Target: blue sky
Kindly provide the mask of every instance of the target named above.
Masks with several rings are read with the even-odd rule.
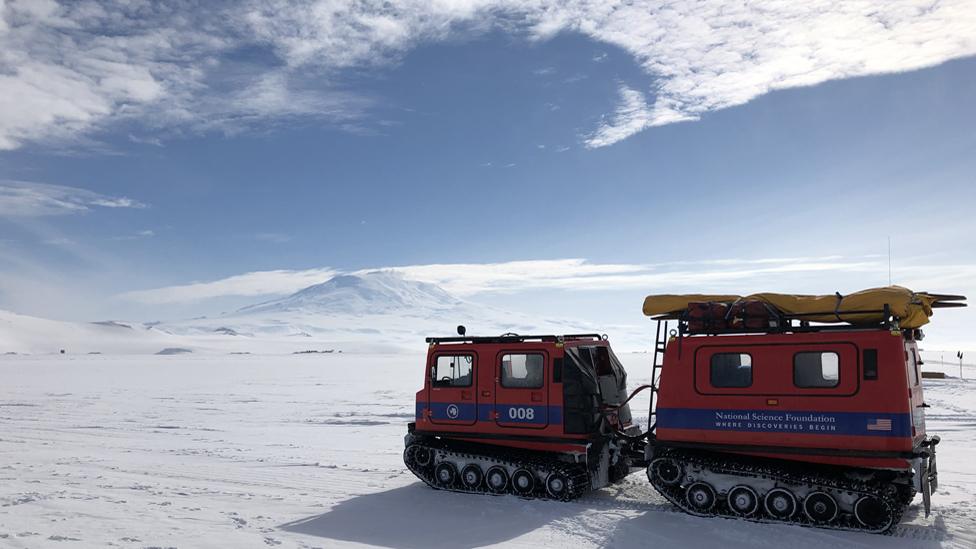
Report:
[[[955,4],[927,13],[892,3],[869,15],[821,11],[761,15],[743,12],[731,24],[715,14],[637,5],[637,14],[604,14],[599,3],[566,12],[505,3],[453,7],[406,4],[393,12],[333,3],[299,2],[219,20],[221,9],[195,17],[188,7],[165,3],[135,11],[57,6],[32,11],[19,2],[0,3],[0,42],[10,54],[1,59],[0,99],[0,308],[55,318],[171,318],[216,312],[289,291],[338,271],[396,267],[474,300],[588,320],[606,326],[637,323],[643,294],[679,291],[850,291],[887,283],[887,237],[892,241],[894,281],[923,290],[972,293],[976,285],[976,224],[972,219],[976,185],[976,31],[972,11]],[[810,34],[777,42],[768,24],[798,25]],[[976,342],[961,329],[942,326],[947,346]],[[180,55],[153,57],[162,39]],[[843,43],[835,52],[821,42],[825,33]],[[130,33],[127,40],[106,43],[113,29]],[[936,318],[972,319],[968,313],[954,311]],[[853,24],[857,17],[885,25]],[[708,32],[692,32],[704,20]]]

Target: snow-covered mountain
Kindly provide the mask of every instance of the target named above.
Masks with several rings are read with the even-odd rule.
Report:
[[[260,341],[264,346],[274,342],[278,347],[291,348],[300,345],[346,349],[395,350],[424,348],[424,337],[434,335],[453,335],[458,324],[465,324],[471,334],[534,333],[540,330],[565,334],[584,329],[579,323],[533,318],[523,314],[474,303],[457,297],[435,285],[405,278],[402,274],[386,271],[373,271],[368,273],[340,275],[282,298],[264,302],[216,317],[159,325],[159,329],[178,335],[213,338],[218,335],[220,342],[241,346]]]
[[[197,353],[287,353],[307,351],[388,352],[424,349],[426,336],[453,336],[457,325],[464,324],[472,335],[495,335],[507,332],[524,333],[569,333],[594,330],[578,322],[539,318],[466,301],[433,284],[408,279],[397,273],[385,271],[340,275],[287,296],[246,307],[230,313],[182,321],[146,324],[124,321],[89,323],[59,322],[0,312],[0,354],[7,352],[38,354],[57,353],[64,348],[70,355],[96,352],[110,354],[146,354],[187,350]]]
[[[191,351],[195,353],[289,353],[306,351],[389,352],[425,349],[425,336],[454,336],[457,325],[464,324],[471,335],[497,335],[503,333],[574,333],[598,331],[600,327],[564,319],[537,317],[467,301],[451,294],[436,285],[408,279],[397,273],[386,271],[340,275],[287,296],[216,316],[180,321],[149,324],[125,321],[90,323],[59,322],[0,312],[0,354],[11,352],[36,354],[57,353],[64,347],[70,355],[96,352],[108,354],[146,354]]]
[[[265,314],[301,312],[323,314],[385,314],[393,312],[449,311],[465,305],[463,301],[453,296],[436,285],[407,279],[398,273],[387,271],[375,271],[364,274],[336,276],[325,282],[308,287],[289,296],[240,309],[237,314]]]

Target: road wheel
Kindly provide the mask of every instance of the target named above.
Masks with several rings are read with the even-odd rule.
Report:
[[[504,493],[508,485],[508,475],[505,469],[500,466],[494,466],[488,470],[485,476],[487,488],[494,493]]]
[[[565,498],[570,491],[570,483],[566,476],[560,472],[554,472],[549,474],[546,480],[546,490],[549,496],[557,500]]]
[[[705,513],[709,511],[714,507],[716,500],[716,495],[714,490],[708,483],[698,481],[689,486],[686,492],[686,500],[691,507],[696,511],[701,513]]]
[[[781,520],[786,520],[792,517],[795,513],[797,509],[797,502],[795,497],[790,491],[783,488],[774,488],[767,493],[765,497],[765,508],[767,513],[772,517]]]
[[[453,486],[457,478],[457,472],[455,467],[452,463],[446,462],[442,462],[435,467],[434,474],[435,483],[439,486],[448,488]]]
[[[469,489],[476,489],[482,484],[483,474],[480,467],[475,464],[469,464],[462,469],[461,476],[461,480],[464,486]]]
[[[804,512],[808,519],[817,524],[825,524],[833,521],[838,515],[839,508],[834,498],[830,495],[821,491],[810,493],[805,499],[803,506]]]
[[[728,492],[727,501],[729,509],[738,516],[747,517],[754,515],[759,507],[759,500],[758,495],[754,489],[745,485],[737,485]]]
[[[535,476],[528,470],[523,468],[516,471],[512,474],[511,481],[512,487],[516,494],[525,496],[531,494],[535,487]]]

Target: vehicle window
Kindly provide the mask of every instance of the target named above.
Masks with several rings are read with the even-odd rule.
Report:
[[[910,384],[914,386],[919,384],[918,368],[917,359],[914,350],[908,352],[908,365]]]
[[[710,381],[712,386],[718,388],[740,388],[752,386],[752,366],[751,355],[743,353],[717,353],[711,357],[710,366]]]
[[[432,385],[436,387],[467,387],[472,385],[473,356],[469,354],[463,354],[459,355],[438,355],[431,371],[432,381]]]
[[[621,390],[625,390],[626,384],[626,373],[618,360],[608,346],[581,346],[577,348],[581,358],[588,359],[588,364],[592,367],[596,374],[601,379],[601,383],[604,383],[604,378],[611,378],[619,388]]]
[[[503,354],[501,362],[501,383],[504,388],[542,388],[544,380],[544,356],[540,354]]]
[[[595,356],[593,356],[597,374],[599,376],[610,375],[614,374],[610,357],[610,353],[606,347],[596,347],[591,349],[591,353]]]
[[[874,380],[878,379],[878,349],[863,349],[863,364],[864,380]]]
[[[836,387],[839,383],[839,355],[834,352],[802,352],[794,354],[794,386],[801,388],[827,388]]]

